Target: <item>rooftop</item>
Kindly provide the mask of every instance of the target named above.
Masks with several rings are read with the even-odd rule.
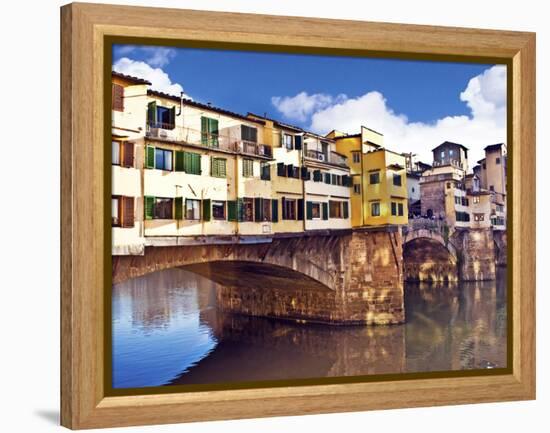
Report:
[[[467,152],[468,150],[469,149],[465,146],[461,144],[448,141],[446,141],[433,148],[432,151],[434,151],[438,149],[443,146],[452,145],[458,146],[460,147]]]
[[[505,144],[503,143],[496,143],[498,144],[494,144],[486,146],[484,149],[487,153],[488,150],[489,152],[498,150]]]
[[[134,83],[135,84],[142,84],[151,85],[151,82],[141,78],[124,74],[114,71],[112,71],[112,77],[115,77],[123,79]]]
[[[150,89],[147,93],[151,95],[180,102],[180,100],[186,105],[192,106],[206,110],[213,111],[221,114],[240,119],[260,124],[265,124],[265,122],[254,118],[248,117],[239,113],[234,112],[214,106],[213,105],[200,103],[190,99],[181,99],[181,97]]]

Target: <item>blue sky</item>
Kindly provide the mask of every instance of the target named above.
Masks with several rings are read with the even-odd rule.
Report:
[[[503,141],[503,121],[505,123],[505,91],[502,70],[491,65],[306,55],[157,47],[115,46],[113,52],[114,69],[130,74],[149,78],[158,89],[178,94],[182,87],[187,95],[200,102],[207,102],[240,113],[253,112],[270,116],[322,133],[334,128],[353,133],[363,124],[384,133],[387,147],[402,151],[413,150],[426,159],[431,157],[428,150],[436,146],[439,140],[446,139],[463,142],[468,147],[474,147],[474,156],[480,153],[479,146]],[[423,139],[415,134],[427,136]]]

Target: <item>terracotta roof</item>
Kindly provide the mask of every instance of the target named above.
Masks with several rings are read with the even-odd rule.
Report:
[[[251,117],[256,118],[263,119],[271,121],[278,126],[284,128],[293,130],[299,132],[305,132],[303,129],[297,126],[285,123],[275,119],[249,112],[248,111],[247,116],[247,117]]]
[[[213,111],[221,114],[240,119],[264,125],[266,123],[260,120],[248,117],[241,114],[217,107],[210,105],[197,102],[193,100],[184,98],[182,102],[186,105],[192,106],[206,110]],[[181,97],[150,89],[147,93],[151,95],[180,102]]]
[[[114,71],[112,71],[112,77],[116,77],[130,81],[136,84],[142,84],[151,85],[151,82],[141,78],[124,74]]]

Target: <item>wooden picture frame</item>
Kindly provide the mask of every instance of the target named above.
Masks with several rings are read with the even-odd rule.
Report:
[[[61,425],[74,429],[352,411],[409,407],[535,399],[535,37],[533,33],[304,18],[76,3],[61,7],[61,99]],[[509,256],[512,303],[509,307],[511,326],[511,373],[496,375],[447,376],[354,383],[225,390],[150,395],[106,396],[104,378],[104,333],[106,308],[103,287],[112,270],[105,261],[104,248],[105,229],[110,228],[104,200],[105,182],[105,159],[103,106],[105,101],[104,82],[105,60],[108,36],[156,39],[176,43],[181,40],[196,44],[237,47],[254,45],[257,50],[290,51],[424,59],[474,61],[489,60],[508,64],[508,143],[513,152],[510,168],[509,235],[514,249]]]

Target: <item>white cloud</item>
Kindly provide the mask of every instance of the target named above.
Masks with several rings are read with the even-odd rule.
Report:
[[[296,120],[302,122],[306,121],[311,114],[321,109],[323,109],[340,100],[344,100],[347,96],[343,95],[339,95],[335,98],[330,95],[318,93],[310,95],[305,92],[301,92],[292,97],[287,96],[283,97],[277,96],[272,97],[271,101],[278,111],[282,113],[286,118]]]
[[[171,48],[161,47],[141,47],[141,52],[142,51],[148,55],[145,61],[150,65],[154,67],[162,67],[168,64],[176,55],[176,50]]]
[[[446,140],[461,143],[470,149],[469,159],[471,168],[483,155],[483,149],[486,145],[506,141],[506,70],[504,66],[493,66],[470,80],[465,89],[459,96],[462,101],[470,108],[471,115],[449,116],[438,119],[432,123],[410,122],[405,115],[396,113],[388,105],[387,101],[380,92],[372,91],[355,98],[348,98],[343,95],[334,98],[327,94],[317,105],[308,100],[307,94],[303,92],[293,97],[276,97],[282,109],[273,102],[285,116],[303,122],[310,116],[311,122],[310,128],[314,131],[323,134],[335,129],[350,133],[359,132],[361,124],[384,134],[385,146],[395,151],[416,153],[421,160],[432,162],[431,149]],[[296,105],[301,100],[306,101],[305,109]]]
[[[161,67],[165,66],[176,56],[177,52],[174,48],[148,46],[126,45],[121,45],[116,47],[116,55],[127,56],[132,53],[134,54],[143,56],[145,62],[153,67]]]
[[[174,95],[178,95],[183,91],[183,87],[178,83],[173,83],[167,73],[160,68],[154,68],[145,62],[133,60],[126,57],[123,57],[116,62],[113,66],[113,70],[117,72],[145,79],[152,83],[151,87],[156,90]],[[187,94],[185,97],[190,98]]]

